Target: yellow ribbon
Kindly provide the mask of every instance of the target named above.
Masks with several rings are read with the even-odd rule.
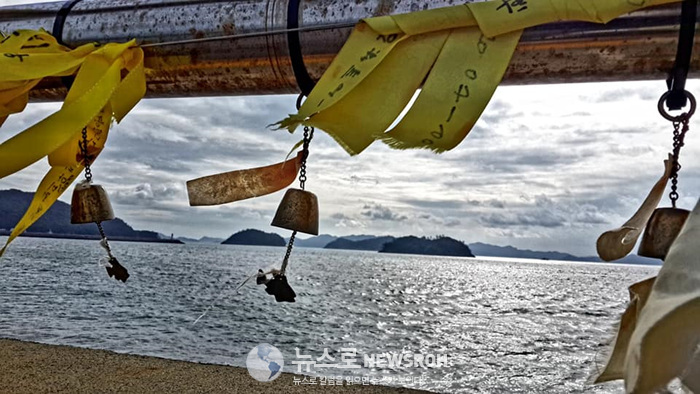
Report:
[[[550,22],[573,20],[604,23],[618,16],[641,8],[680,1],[674,0],[498,0],[368,19],[359,22],[346,43],[297,113],[277,123],[278,128],[287,128],[291,133],[300,125],[313,126],[324,130],[352,155],[357,154],[379,138],[394,148],[427,148],[439,153],[453,148],[465,138],[491,98],[509,63],[523,29]],[[423,88],[404,118],[391,130],[386,131],[398,118],[423,80]]]
[[[82,140],[81,132],[85,127],[88,137],[88,154],[95,157],[101,152],[106,141],[112,119],[121,120],[145,94],[145,76],[142,50],[136,46],[134,41],[121,44],[87,44],[71,50],[58,44],[54,37],[43,31],[20,30],[6,37],[0,43],[0,66],[3,72],[0,76],[0,124],[9,115],[23,110],[28,100],[28,91],[44,77],[77,75],[60,110],[0,144],[0,179],[18,171],[47,156],[52,167],[41,182],[27,211],[12,232],[5,245],[0,251],[0,257],[12,241],[43,215],[80,173],[83,168],[78,142]]]

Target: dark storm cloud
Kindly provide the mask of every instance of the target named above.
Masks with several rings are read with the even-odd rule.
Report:
[[[465,201],[457,200],[428,200],[406,199],[399,199],[398,201],[418,208],[437,209],[454,210],[463,208],[465,204]]]
[[[398,222],[407,220],[409,218],[405,215],[399,214],[395,212],[389,208],[378,204],[373,203],[371,204],[366,204],[364,205],[360,214],[366,218],[373,220],[386,221],[394,221]]]
[[[530,146],[523,144],[515,146],[500,146],[494,142],[493,146],[486,147],[472,146],[465,146],[459,153],[444,158],[451,162],[457,162],[468,163],[482,171],[486,171],[515,174],[523,174],[535,168],[556,168],[561,169],[569,165],[577,163],[583,157],[589,157],[598,153],[594,150],[585,151],[570,149],[555,148],[544,144],[537,146]]]
[[[351,219],[350,217],[342,213],[337,212],[330,215],[330,218],[337,220],[347,220]]]
[[[364,176],[352,175],[350,176],[345,178],[344,180],[357,185],[361,184],[378,185],[380,182],[380,178],[375,176]]]
[[[159,110],[166,114],[175,114],[189,119],[192,123],[201,127],[203,131],[210,127],[230,127],[234,126],[262,131],[267,129],[268,125],[282,119],[277,119],[280,115],[288,112],[294,108],[294,98],[290,96],[251,96],[246,100],[223,97],[219,98],[179,99],[161,99],[145,100],[140,105],[144,105],[155,110]]]
[[[269,157],[270,164],[275,161],[281,161],[284,157],[285,152],[275,147],[273,140],[268,143],[247,142],[243,141],[232,144],[224,144],[215,140],[188,139],[183,141],[173,141],[161,140],[151,137],[134,137],[123,135],[116,135],[110,138],[109,149],[105,149],[102,159],[143,164],[153,169],[174,172],[188,172],[202,166],[207,162],[216,162],[233,166],[236,162],[241,163],[257,162],[263,157]]]
[[[501,200],[494,199],[490,199],[479,203],[483,206],[483,205],[495,208],[505,208],[505,202]]]
[[[426,213],[416,215],[415,220],[423,222],[429,222],[435,225],[445,227],[453,228],[461,225],[462,224],[461,220],[457,219],[453,217],[449,217],[445,218]]]
[[[660,95],[659,91],[656,92],[649,88],[643,89],[628,87],[629,88],[602,89],[594,95],[581,96],[581,98],[589,102],[602,103],[606,103],[620,101],[628,101],[632,99],[650,100],[657,99]]]
[[[107,159],[142,163],[154,169],[178,172],[186,171],[205,162],[230,163],[241,163],[260,162],[261,158],[268,157],[270,163],[282,160],[296,137],[290,136],[286,131],[270,130],[264,127],[274,115],[263,111],[250,114],[245,107],[240,105],[225,105],[220,102],[236,103],[230,99],[198,99],[188,105],[182,100],[175,100],[172,105],[161,100],[149,100],[139,104],[139,110],[125,120],[111,135],[104,155]],[[279,143],[288,140],[288,146]]]
[[[505,208],[505,202],[501,200],[495,199],[479,200],[469,199],[465,199],[453,200],[429,200],[407,199],[399,199],[398,201],[418,208],[446,210],[460,210],[465,208],[467,206],[478,207]]]
[[[551,212],[540,212],[535,214],[501,213],[493,213],[480,216],[478,220],[482,225],[489,227],[501,227],[522,226],[545,227],[550,228],[563,226],[565,223],[565,219]]]
[[[517,108],[512,104],[501,99],[494,99],[489,103],[481,117],[480,120],[488,124],[497,124],[509,119],[514,119],[522,116],[524,113],[521,109]]]
[[[181,198],[184,192],[184,185],[178,183],[164,184],[159,184],[153,185],[149,183],[142,183],[131,188],[123,190],[118,190],[112,193],[112,196],[117,203],[130,205],[133,204],[138,204],[144,201],[157,201],[172,200]]]
[[[530,151],[511,150],[507,151],[486,152],[479,157],[486,163],[488,157],[492,161],[487,164],[487,168],[503,172],[517,172],[523,170],[523,167],[538,167],[547,168],[556,167],[561,168],[562,166],[574,163],[578,161],[579,155],[575,153],[559,151],[551,151],[543,150],[538,152]]]
[[[478,217],[478,222],[485,226],[495,228],[522,227],[534,228],[539,227],[543,228],[572,227],[608,224],[607,214],[598,207],[589,203],[580,203],[567,198],[554,199],[543,195],[531,197],[523,196],[522,200],[527,204],[514,206],[506,212],[487,212]]]

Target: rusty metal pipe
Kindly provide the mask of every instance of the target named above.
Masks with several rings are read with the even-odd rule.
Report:
[[[145,47],[148,69],[148,97],[174,97],[298,93],[299,89],[291,66],[286,32],[288,0],[82,0],[75,5],[65,20],[63,41],[72,46],[88,42],[124,41],[135,37],[143,44],[148,44],[236,35],[231,39]],[[504,80],[508,84],[526,84],[626,80],[664,79],[674,60],[680,11],[679,3],[636,12],[603,25],[573,22],[549,24],[525,31]],[[301,0],[299,18],[301,51],[308,72],[313,79],[319,79],[349,35],[351,25],[361,18],[455,5],[470,1],[435,0]],[[63,2],[0,7],[0,31],[7,32],[23,28],[52,30],[56,15]],[[47,79],[31,93],[33,101],[50,101],[62,99],[66,91],[57,79]],[[695,47],[690,77],[698,77],[700,47]]]

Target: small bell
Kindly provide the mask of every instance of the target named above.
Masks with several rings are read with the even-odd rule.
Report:
[[[671,246],[680,232],[691,211],[677,208],[659,208],[654,211],[647,224],[638,251],[638,255],[645,257],[656,258],[664,260]]]
[[[77,184],[72,195],[71,208],[71,224],[94,223],[115,219],[114,213],[106,192],[100,185],[94,185],[89,182],[85,181]]]
[[[308,191],[297,189],[288,189],[283,199],[278,208],[271,224],[274,226],[313,235],[318,235],[319,223],[318,203],[316,195]]]

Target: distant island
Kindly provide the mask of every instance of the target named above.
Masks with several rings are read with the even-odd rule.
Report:
[[[221,242],[225,240],[222,238],[218,238],[203,236],[198,239],[185,237],[178,237],[177,239],[185,243],[189,243],[218,244],[223,243]]]
[[[440,236],[432,238],[408,236],[395,239],[391,242],[385,243],[383,247],[378,251],[381,253],[391,253],[414,254],[424,255],[447,256],[475,257],[471,252],[470,248],[463,242],[444,236]]]
[[[56,201],[45,214],[24,232],[21,236],[32,237],[81,239],[101,239],[96,225],[90,223],[86,224],[70,224],[70,205],[60,201]],[[30,204],[34,193],[12,189],[8,190],[0,190],[0,235],[9,235],[12,229],[19,221]],[[182,241],[165,237],[154,231],[135,230],[120,218],[101,223],[110,240],[142,242],[177,243],[181,245]]]
[[[595,261],[599,258],[593,256],[583,257],[576,256],[566,253],[551,251],[537,251],[518,249],[511,246],[497,246],[478,242],[470,244],[470,249],[478,256],[490,256],[508,258],[527,258],[532,259],[555,260],[578,261]]]
[[[222,243],[222,238],[209,237],[193,238],[182,237],[178,238],[168,237],[157,232],[144,230],[135,230],[120,218],[102,223],[109,238],[118,241],[173,243],[226,244],[280,246],[286,245],[286,240],[277,234],[250,229],[234,234]],[[426,249],[428,254],[445,255],[425,245],[421,246],[409,246],[416,242],[420,243],[421,238],[408,237],[410,242],[402,241],[398,245],[388,246],[399,239],[391,236],[351,235],[342,237],[326,234],[313,237],[296,239],[295,246],[301,247],[377,251],[396,253],[412,253],[412,249]],[[21,236],[28,237],[85,239],[99,239],[99,234],[95,225],[91,224],[74,225],[70,223],[70,206],[58,200],[47,212]],[[460,243],[468,248],[468,255],[464,251],[454,252],[464,256],[511,258],[592,262],[602,262],[597,256],[586,256],[582,257],[555,251],[538,251],[519,249],[512,246],[500,246],[476,242],[468,245]],[[33,197],[33,193],[13,189],[0,191],[0,236],[8,236],[28,207]],[[660,265],[660,261],[631,254],[613,263],[619,263],[652,265]],[[455,244],[444,248],[449,248],[459,246]],[[410,250],[405,252],[399,250]]]
[[[331,242],[324,246],[325,249],[337,249],[356,250],[379,251],[388,243],[392,242],[396,239],[391,236],[384,236],[382,237],[374,237],[367,239],[358,240],[354,241],[346,238],[339,238]]]
[[[500,246],[477,242],[468,244],[471,253],[477,257],[521,258],[528,259],[571,261],[588,262],[603,262],[596,256],[577,256],[566,253],[554,251],[536,251],[516,248],[512,246]],[[294,245],[305,247],[359,250],[369,250],[380,251],[384,243],[383,239],[393,237],[365,235],[355,235],[339,237],[327,234],[317,236],[304,239],[297,238]],[[619,263],[653,265],[659,265],[660,261],[631,254],[615,262]],[[373,239],[381,239],[377,242],[372,242]]]
[[[246,245],[263,246],[286,246],[286,242],[280,235],[273,233],[266,233],[262,231],[253,229],[248,229],[236,233],[232,235],[220,244]]]

